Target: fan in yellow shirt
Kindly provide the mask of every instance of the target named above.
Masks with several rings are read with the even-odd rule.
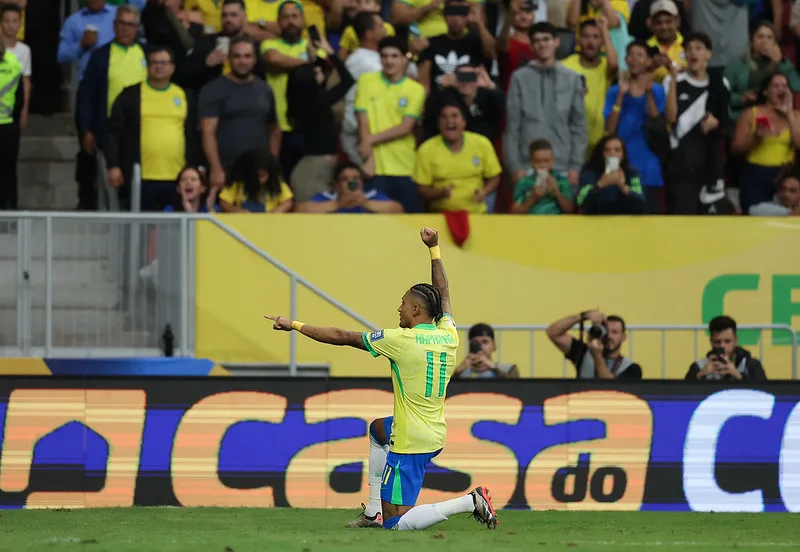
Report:
[[[441,109],[439,117],[439,128],[441,135],[431,138],[422,144],[417,152],[413,179],[418,186],[423,199],[431,202],[431,210],[439,212],[454,211],[467,211],[471,213],[487,213],[485,200],[499,185],[502,169],[491,142],[484,136],[466,131],[466,118],[460,106],[453,102],[447,102]]]
[[[411,34],[427,38],[447,33],[447,25],[443,13],[443,9],[446,0],[393,0],[392,7],[392,19],[395,24],[409,26]],[[477,5],[480,19],[485,23],[484,0],[465,0],[467,4]]]
[[[605,134],[605,128],[604,109],[607,91],[617,73],[618,65],[617,53],[611,41],[605,19],[601,17],[598,21],[588,19],[581,24],[578,44],[580,52],[571,55],[561,62],[564,66],[574,71],[583,77],[585,107],[588,130],[588,144],[586,154],[587,160],[594,147]],[[606,49],[605,58],[601,52],[604,44]]]
[[[338,57],[344,61],[354,51],[360,46],[359,40],[353,25],[348,25],[344,30],[341,37],[339,45]],[[381,6],[378,0],[356,0],[353,18],[356,14],[365,12],[380,15]],[[387,22],[383,22],[385,32],[385,36],[395,36],[395,30],[393,26]]]
[[[290,211],[293,203],[293,193],[287,184],[282,180],[280,166],[276,159],[265,149],[258,148],[248,151],[241,155],[228,173],[228,182],[225,188],[220,191],[218,197],[222,211],[227,213],[246,212],[277,213]]]
[[[630,6],[627,0],[571,0],[568,13],[567,20],[568,26],[576,28],[576,40],[580,35],[580,24],[587,20],[597,20],[601,15],[605,17],[608,22],[608,27],[612,29],[620,27],[624,23],[626,26],[630,18]]]
[[[216,0],[186,0],[184,9],[188,11],[196,11],[200,13],[202,17],[206,34],[211,34],[219,32],[222,28],[221,19],[222,1]]]

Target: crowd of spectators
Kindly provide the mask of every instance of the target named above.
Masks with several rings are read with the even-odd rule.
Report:
[[[88,0],[62,23],[57,62],[76,65],[78,85],[74,110],[80,145],[76,173],[80,209],[97,209],[98,181],[117,189],[123,205],[129,205],[135,165],[142,181],[139,208],[146,211],[215,209],[227,212],[408,212],[551,214],[711,214],[798,215],[798,172],[792,168],[800,141],[800,114],[794,108],[800,77],[795,67],[793,37],[800,36],[800,1],[762,0],[513,0],[490,4],[474,0],[129,0]],[[0,93],[0,167],[3,208],[16,208],[16,161],[20,132],[26,126],[31,85],[31,52],[21,41],[25,0],[2,0],[2,66],[19,72],[19,93]],[[738,188],[739,206],[730,201],[727,188]]]

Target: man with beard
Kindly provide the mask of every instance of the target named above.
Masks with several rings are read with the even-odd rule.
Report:
[[[602,16],[596,20],[588,20],[583,22],[580,27],[579,40],[579,53],[572,54],[563,61],[563,65],[582,76],[584,87],[584,100],[588,131],[588,146],[586,152],[587,157],[605,133],[604,127],[605,121],[603,112],[605,104],[606,93],[617,73],[618,65],[617,54],[610,37],[607,22]],[[606,56],[600,54],[605,46]]]
[[[293,131],[293,127],[287,120],[287,105],[286,92],[289,74],[292,70],[308,62],[310,57],[309,50],[314,47],[302,36],[305,25],[303,6],[294,0],[284,0],[278,8],[278,22],[281,38],[266,40],[261,44],[260,52],[268,66],[267,82],[271,87],[275,96],[277,118],[283,134],[279,160],[287,183],[293,169],[304,155],[304,145],[300,134]],[[316,56],[325,58],[324,52],[319,51]]]
[[[183,63],[177,63],[174,81],[183,87],[198,90],[217,77],[230,73],[231,68],[228,59],[229,47],[231,39],[245,35],[245,8],[242,0],[224,0],[222,7],[222,31],[217,34],[206,36],[196,42],[193,49]],[[266,66],[263,60],[258,59],[253,73],[262,80],[266,75]]]
[[[576,315],[570,315],[551,324],[547,330],[547,335],[556,347],[564,353],[566,358],[576,367],[578,379],[611,379],[642,380],[642,370],[640,366],[621,354],[620,349],[627,337],[625,322],[621,317],[614,315],[606,316],[598,310],[589,310]],[[577,324],[582,325],[588,321],[591,325],[586,335],[587,342],[572,336],[567,332]]]
[[[253,72],[256,62],[256,44],[249,36],[237,36],[231,42],[228,60],[231,66],[231,72],[212,81],[201,90],[199,100],[199,116],[201,120],[202,144],[209,166],[209,182],[212,187],[220,189],[226,184],[226,172],[245,151],[257,148],[268,148],[277,157],[281,142],[281,132],[276,115],[276,104],[272,90],[267,83],[254,77]]]

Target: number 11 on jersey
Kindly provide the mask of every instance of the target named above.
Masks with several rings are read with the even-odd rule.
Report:
[[[429,350],[426,354],[427,365],[426,378],[426,388],[425,397],[431,397],[433,388],[434,362],[435,353]],[[439,376],[438,397],[443,397],[445,392],[445,383],[447,363],[447,353],[442,351],[439,355]]]

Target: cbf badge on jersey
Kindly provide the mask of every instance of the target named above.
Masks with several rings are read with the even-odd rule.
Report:
[[[400,97],[398,103],[399,107],[402,108],[406,108],[408,104],[408,100],[407,97]]]
[[[370,342],[372,342],[380,340],[384,338],[384,332],[385,331],[381,330],[380,331],[376,331],[371,333],[369,338]]]
[[[473,156],[472,161],[474,166],[479,166],[480,162],[480,160],[478,156]]]
[[[174,101],[174,105],[177,107],[180,107],[181,105],[181,99],[177,97],[175,97],[173,101]]]

